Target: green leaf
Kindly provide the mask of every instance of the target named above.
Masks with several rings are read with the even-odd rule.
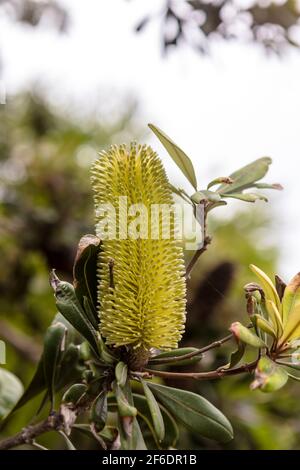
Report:
[[[233,183],[233,180],[229,177],[219,177],[213,180],[208,184],[207,189],[208,190],[212,187],[216,185],[224,184],[228,185]]]
[[[283,324],[285,326],[292,312],[296,308],[300,305],[300,273],[298,273],[288,284],[285,289],[284,292],[282,303]]]
[[[115,372],[116,379],[117,383],[120,387],[124,387],[126,383],[127,379],[128,369],[127,365],[123,362],[121,361],[116,365]]]
[[[149,365],[162,365],[173,364],[177,366],[191,365],[200,361],[203,357],[201,353],[190,358],[181,358],[181,356],[185,356],[187,355],[196,353],[199,349],[191,347],[187,347],[185,348],[180,348],[165,352],[155,356],[149,360]]]
[[[240,362],[244,355],[245,351],[246,348],[244,343],[240,341],[238,341],[238,346],[237,350],[232,353],[230,357],[230,361],[226,367],[225,365],[225,368],[230,369],[237,365]]]
[[[255,324],[258,328],[274,338],[275,340],[276,336],[276,333],[274,329],[272,324],[267,320],[261,316],[257,314],[254,314],[253,316],[255,320]]]
[[[55,292],[56,301],[56,305],[59,311],[68,321],[90,344],[97,355],[98,349],[97,333],[89,321],[78,300],[73,286],[67,282],[60,281],[53,271],[52,271],[50,279],[51,284]]]
[[[281,367],[274,362],[266,356],[263,356],[259,361],[257,367],[255,371],[255,380],[252,382],[251,387],[252,390],[259,389],[264,392],[268,393],[276,391],[283,387],[286,383],[288,379],[288,374],[283,367]]]
[[[231,174],[229,178],[234,182],[231,184],[223,184],[219,187],[217,191],[221,194],[222,193],[223,195],[228,193],[231,194],[240,192],[245,189],[253,187],[255,183],[263,178],[267,173],[269,169],[270,164],[272,163],[272,159],[268,157],[263,157],[251,163]]]
[[[44,372],[43,357],[41,357],[34,375],[31,381],[23,394],[12,411],[12,412],[16,411],[23,406],[29,401],[46,389],[46,384]]]
[[[62,402],[76,404],[81,398],[85,393],[87,390],[87,386],[84,384],[80,383],[78,384],[74,384],[67,390],[63,396],[62,401]]]
[[[277,184],[279,183],[273,184],[261,183],[257,183],[252,186],[258,189],[269,189],[278,190],[280,191],[284,189],[282,186],[283,185]]]
[[[51,404],[52,408],[54,404],[55,384],[57,376],[57,370],[63,351],[65,347],[65,339],[67,330],[65,326],[61,323],[57,323],[50,326],[47,330],[45,337],[44,343],[43,362],[45,379],[50,399]]]
[[[107,392],[106,390],[102,390],[95,400],[92,406],[91,413],[91,419],[92,421],[95,425],[96,431],[99,432],[103,430],[106,424],[108,413]]]
[[[233,432],[231,424],[223,414],[209,402],[202,397],[194,393],[148,382],[148,385],[156,397],[166,408],[169,412],[183,424],[194,432],[198,433],[203,436],[221,442],[229,442],[233,437]]]
[[[258,348],[265,348],[266,346],[262,339],[257,336],[257,335],[253,333],[239,322],[234,322],[229,329],[239,341],[241,341],[253,347]]]
[[[206,200],[212,202],[220,202],[221,200],[221,195],[215,192],[207,190],[202,190],[195,192],[191,197],[191,199],[194,203],[199,204],[201,201]]]
[[[114,391],[118,407],[118,410],[121,417],[135,417],[137,413],[137,411],[135,407],[130,404],[120,386],[115,382],[114,381],[112,385],[113,387],[113,391]]]
[[[153,428],[151,421],[152,418],[150,412],[146,398],[144,396],[137,394],[133,394],[134,404],[138,410],[138,414],[144,421],[149,428],[152,434],[157,446],[160,447],[167,449],[170,447],[175,447],[177,442],[179,438],[179,430],[176,422],[172,416],[166,408],[160,403],[159,404],[160,409],[162,414],[165,428],[165,436],[160,446],[157,440],[156,434]]]
[[[176,164],[194,188],[197,191],[197,182],[195,173],[193,165],[190,159],[164,132],[157,127],[152,124],[149,124],[149,127],[152,131],[155,134],[167,151]]]
[[[262,288],[265,294],[266,298],[274,302],[277,307],[278,310],[282,309],[281,308],[281,303],[276,289],[273,283],[267,274],[265,273],[259,268],[252,264],[251,263],[250,268],[256,275],[259,279]]]
[[[23,392],[23,386],[20,380],[13,374],[4,368],[0,368],[0,420],[1,420],[10,413],[20,398]]]
[[[145,381],[141,381],[143,387],[145,396],[149,407],[152,418],[153,425],[159,442],[163,441],[163,440],[165,436],[165,428],[163,418],[158,404],[152,392]]]
[[[97,258],[100,248],[100,240],[96,235],[87,234],[82,237],[79,242],[73,268],[74,285],[76,294],[82,306],[84,297],[87,297],[93,310],[94,318],[98,324],[98,318],[96,309],[97,301]]]
[[[59,433],[63,438],[66,444],[67,448],[67,450],[76,450],[75,446],[73,444],[69,438],[65,433],[66,432],[64,432],[60,430]]]
[[[225,194],[221,193],[221,196],[224,197],[228,198],[232,198],[244,201],[245,202],[255,203],[258,200],[262,200],[266,202],[268,202],[268,199],[263,195],[252,193],[227,193]]]

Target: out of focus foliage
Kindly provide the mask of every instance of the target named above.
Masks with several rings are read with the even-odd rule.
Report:
[[[33,370],[30,360],[36,357],[46,329],[55,315],[54,299],[48,281],[50,269],[55,267],[66,279],[71,278],[73,259],[78,241],[82,234],[94,231],[94,220],[90,184],[89,168],[98,151],[116,141],[125,141],[133,136],[138,139],[140,131],[134,117],[136,105],[126,102],[124,106],[125,111],[123,115],[118,111],[117,119],[111,118],[109,124],[99,111],[97,117],[90,116],[83,122],[67,113],[53,109],[39,98],[28,95],[21,95],[13,98],[9,97],[5,106],[0,109],[0,248],[1,265],[0,280],[0,337],[7,341],[7,368],[20,377],[23,383],[28,383]],[[23,425],[26,416],[20,416]]]
[[[70,278],[74,252],[79,238],[85,233],[94,233],[94,225],[89,177],[89,167],[97,151],[111,143],[139,137],[140,131],[136,123],[134,108],[109,124],[101,118],[80,120],[52,108],[40,99],[27,95],[9,99],[0,116],[0,228],[0,252],[2,268],[0,274],[0,337],[7,340],[7,369],[15,373],[26,386],[32,376],[34,356],[27,354],[34,345],[39,346],[45,331],[55,315],[55,304],[48,280],[49,269],[55,267],[60,275]],[[187,330],[182,345],[203,346],[213,339],[222,337],[233,320],[247,321],[245,305],[243,301],[243,285],[252,280],[248,267],[251,261],[267,271],[275,271],[277,252],[270,244],[266,246],[267,232],[272,229],[272,220],[263,216],[262,203],[252,210],[248,209],[228,219],[212,219],[209,231],[215,237],[212,246],[202,258],[191,282],[192,294],[189,300]],[[249,376],[212,382],[195,382],[179,384],[204,395],[223,411],[232,422],[235,429],[235,439],[229,446],[233,448],[286,449],[300,447],[300,435],[296,417],[300,412],[296,385],[270,395],[249,391]],[[33,401],[16,414],[2,431],[2,435],[13,434],[24,426],[37,409],[38,401]],[[179,448],[212,448],[212,442],[183,431]],[[221,349],[217,353],[207,354],[200,364],[205,370],[228,362],[227,349]],[[41,442],[53,448],[61,448],[64,444],[54,434],[42,437]],[[89,448],[91,442],[78,434],[74,440],[80,440],[80,448]],[[280,426],[281,434],[274,432]],[[27,343],[23,339],[26,332]]]
[[[66,32],[68,25],[68,15],[66,11],[58,2],[50,0],[44,0],[40,1],[32,0],[0,0],[0,10],[9,16],[12,20],[32,26],[37,26],[41,24],[53,27],[60,32]]]
[[[184,42],[190,45],[202,53],[208,53],[209,39],[213,37],[220,37],[227,40],[234,39],[260,44],[266,49],[281,53],[290,45],[299,47],[300,43],[299,30],[300,5],[298,0],[277,1],[265,0],[252,0],[244,2],[236,0],[162,0],[162,6],[159,12],[153,12],[149,6],[148,12],[135,27],[138,32],[142,31],[149,21],[160,21],[162,25],[162,44],[165,51]]]

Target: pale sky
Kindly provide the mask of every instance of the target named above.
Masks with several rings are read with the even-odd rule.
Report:
[[[281,274],[288,278],[300,270],[300,257],[298,247],[300,228],[299,208],[300,132],[300,52],[292,51],[283,59],[268,57],[257,47],[234,43],[214,42],[211,47],[211,56],[205,58],[186,47],[180,48],[170,53],[168,57],[162,57],[160,50],[159,25],[152,25],[139,35],[133,34],[133,27],[143,14],[156,9],[161,0],[108,0],[59,0],[70,11],[72,24],[68,35],[57,36],[53,32],[10,26],[4,18],[0,18],[0,41],[5,68],[3,77],[8,91],[15,91],[37,80],[41,80],[51,89],[75,102],[95,105],[102,100],[100,90],[105,90],[108,97],[132,95],[139,100],[144,129],[149,122],[153,122],[164,130],[186,151],[194,162],[200,186],[205,186],[209,178],[228,175],[233,170],[261,156],[271,156],[274,162],[268,177],[268,182],[281,182],[286,188],[283,193],[270,194],[270,203],[276,215],[278,228],[271,235],[281,247]],[[175,169],[160,145],[149,133],[145,135],[163,157],[168,170],[173,173]],[[182,176],[181,185],[189,189]],[[233,205],[240,207],[242,203]]]

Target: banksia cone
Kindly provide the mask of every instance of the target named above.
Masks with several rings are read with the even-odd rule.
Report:
[[[172,207],[173,201],[172,194],[165,171],[157,154],[149,147],[132,144],[129,150],[125,145],[111,147],[108,152],[102,152],[92,168],[92,182],[96,210],[97,234],[102,239],[103,234],[99,223],[101,219],[99,212],[103,204],[110,204],[115,208],[117,233],[104,238],[98,262],[99,282],[98,286],[100,330],[108,345],[115,347],[130,345],[132,351],[149,351],[152,347],[163,350],[176,348],[184,330],[185,318],[185,286],[183,252],[180,242],[174,238],[174,219],[171,225],[170,236],[167,240],[162,237],[164,218],[160,213],[160,223],[159,236],[151,237],[152,204],[163,204]],[[125,234],[121,222],[125,209],[120,206],[120,197],[127,197],[127,208],[135,204],[142,205],[148,210],[139,212],[139,222],[144,222],[148,219],[148,224],[137,239],[130,237],[130,227],[132,220],[128,215],[128,238]]]

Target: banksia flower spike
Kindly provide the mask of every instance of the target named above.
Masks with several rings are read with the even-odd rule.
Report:
[[[173,205],[172,194],[167,177],[159,157],[150,147],[132,144],[129,149],[124,145],[111,147],[108,152],[102,152],[92,168],[92,182],[96,212],[97,234],[103,241],[98,261],[98,291],[100,330],[108,345],[115,347],[128,346],[131,351],[148,353],[151,348],[163,350],[176,348],[184,330],[185,318],[185,286],[183,252],[180,242],[174,238],[174,219],[170,225],[170,237],[164,238],[163,233],[165,220],[160,212],[159,217],[159,230],[155,235],[151,230],[154,215],[152,211],[153,205],[163,204],[169,207]],[[103,207],[114,208],[113,212],[108,211],[108,222],[113,219],[116,223],[116,231],[109,229],[103,237],[103,219],[100,212]],[[139,217],[133,220],[131,210],[138,207]],[[133,236],[133,229],[138,229],[138,236]],[[128,210],[128,222],[124,218]]]

